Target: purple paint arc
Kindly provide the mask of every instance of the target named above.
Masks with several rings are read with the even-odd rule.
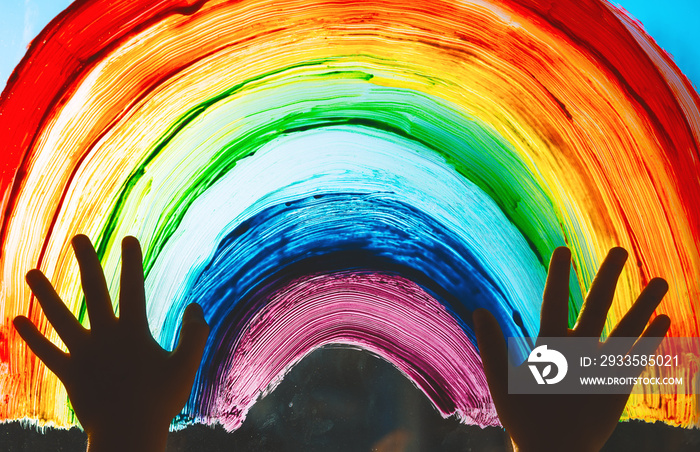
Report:
[[[291,368],[313,351],[326,345],[346,345],[368,351],[392,364],[426,394],[444,418],[455,416],[461,421],[482,426],[499,424],[483,371],[482,363],[476,348],[456,319],[435,299],[413,282],[396,275],[355,271],[345,271],[329,274],[311,275],[292,281],[271,296],[268,303],[249,322],[235,342],[227,360],[219,369],[219,382],[216,394],[204,395],[210,406],[203,407],[206,423],[219,422],[229,431],[238,428],[255,402],[273,390]]]

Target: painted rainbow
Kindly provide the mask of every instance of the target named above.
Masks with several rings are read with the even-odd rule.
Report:
[[[498,424],[471,329],[471,311],[482,306],[495,312],[508,336],[536,335],[548,257],[556,246],[569,245],[575,258],[570,299],[572,321],[601,259],[612,246],[625,246],[631,253],[609,320],[616,323],[650,277],[663,276],[672,286],[659,311],[673,318],[671,336],[699,337],[700,261],[700,101],[690,82],[636,22],[606,2],[589,0],[359,0],[348,2],[313,0],[128,0],[78,0],[52,22],[34,42],[0,97],[1,229],[0,419],[30,418],[60,426],[75,424],[62,385],[25,347],[10,324],[14,315],[27,314],[57,342],[22,278],[27,269],[38,267],[48,274],[81,321],[87,322],[75,263],[67,243],[75,233],[87,233],[97,245],[112,289],[116,294],[120,238],[131,233],[144,244],[150,328],[163,346],[172,347],[184,307],[193,300],[202,304],[212,332],[192,397],[177,423],[222,423],[229,431],[238,427],[256,400],[273,389],[292,366],[320,345],[343,344],[361,347],[389,361],[426,394],[441,414],[482,426]],[[624,416],[685,426],[698,425],[698,400],[683,396],[631,397]]]

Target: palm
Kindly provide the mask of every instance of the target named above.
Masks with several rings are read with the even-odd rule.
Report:
[[[187,384],[188,375],[169,371],[171,354],[162,349],[151,336],[142,337],[115,322],[107,339],[103,337],[93,337],[81,347],[71,349],[71,366],[61,376],[67,390],[72,406],[86,431],[92,430],[98,426],[110,424],[116,426],[126,422],[144,422],[155,417],[166,423],[178,413],[186,401],[191,383]],[[188,388],[187,393],[176,394],[174,389],[183,386]],[[149,400],[148,406],[144,406],[143,400]]]
[[[564,444],[567,450],[587,452],[599,450],[613,431],[628,399],[628,395],[544,395],[508,394],[506,344],[497,320],[486,310],[477,310],[474,316],[477,339],[491,393],[501,422],[520,451],[538,451],[561,450]],[[568,308],[570,253],[567,248],[558,248],[552,256],[543,300],[539,338],[556,337],[583,337],[600,338],[613,297],[617,281],[627,256],[627,252],[620,248],[612,249],[599,270],[574,328],[568,329]],[[611,333],[609,337],[663,337],[671,323],[667,316],[659,316],[644,330],[650,317],[667,290],[666,281],[654,278],[643,291],[633,306]],[[590,346],[597,349],[605,345],[595,340]]]

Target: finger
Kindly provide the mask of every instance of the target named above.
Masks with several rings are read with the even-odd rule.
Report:
[[[16,330],[29,347],[40,360],[45,363],[47,367],[61,379],[68,364],[69,355],[63,352],[39,332],[35,325],[28,319],[22,316],[17,316],[13,321]]]
[[[551,258],[544,292],[540,318],[540,326],[539,337],[564,337],[567,335],[568,325],[569,280],[571,254],[569,249],[565,247],[558,247],[553,253]]]
[[[654,278],[649,282],[633,305],[616,326],[610,334],[611,337],[639,337],[647,324],[651,316],[669,289],[666,281],[660,278]]]
[[[93,246],[88,237],[84,235],[76,235],[72,241],[73,248],[79,265],[81,276],[81,282],[86,302],[91,329],[99,332],[115,321],[115,317],[103,271],[98,257]]]
[[[87,332],[80,324],[55,291],[52,285],[42,272],[38,270],[32,270],[25,275],[27,283],[41,306],[43,311],[47,318],[69,350],[74,349],[83,341]]]
[[[583,305],[576,326],[574,327],[575,335],[581,337],[600,337],[606,320],[608,311],[613,300],[618,279],[627,258],[627,251],[619,246],[610,250],[600,267],[594,279],[589,292]]]
[[[648,326],[630,352],[629,355],[650,355],[655,353],[659,345],[660,345],[670,326],[671,321],[669,317],[665,315],[659,315]]]
[[[659,315],[654,319],[641,336],[641,337],[645,338],[649,338],[653,337],[658,338],[663,338],[667,333],[670,327],[671,320],[668,316],[664,315]]]
[[[506,402],[508,387],[507,377],[508,375],[508,362],[506,342],[501,329],[495,317],[487,310],[482,308],[473,312],[473,319],[477,343],[482,361],[490,392],[496,406],[505,406]]]
[[[174,351],[172,356],[175,368],[191,385],[196,372],[199,367],[206,343],[209,332],[209,327],[204,318],[202,309],[197,303],[192,303],[186,308],[183,318],[178,345]]]
[[[119,305],[120,307],[120,322],[122,322],[138,331],[148,331],[145,300],[145,295],[144,278],[141,248],[137,239],[133,237],[125,237],[122,242],[122,258]]]

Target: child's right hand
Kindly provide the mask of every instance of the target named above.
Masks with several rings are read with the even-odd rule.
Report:
[[[629,395],[532,395],[508,393],[508,361],[505,338],[495,318],[485,308],[474,312],[475,332],[489,387],[499,418],[512,440],[517,452],[542,452],[555,451],[586,452],[599,451],[616,427]],[[618,279],[627,257],[627,252],[621,248],[612,249],[598,271],[574,328],[568,329],[569,272],[571,255],[567,248],[557,248],[552,255],[543,299],[539,337],[585,337],[600,338],[613,297]],[[668,289],[666,281],[655,277],[644,289],[634,304],[608,337],[664,337],[670,325],[670,319],[664,315],[657,316],[645,330],[648,321]]]

